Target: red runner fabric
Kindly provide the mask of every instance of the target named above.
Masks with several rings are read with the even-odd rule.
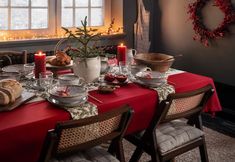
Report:
[[[70,115],[65,110],[57,108],[53,105],[45,101],[43,102],[37,102],[20,106],[20,107],[10,112],[0,112],[0,161],[5,162],[36,162],[39,156],[44,139],[48,130],[54,128],[56,122],[61,121],[70,120]],[[118,107],[124,104],[128,104],[133,108],[135,112],[129,127],[128,126],[127,134],[145,129],[149,123],[157,106],[158,101],[157,92],[140,86],[135,84],[129,84],[116,90],[111,94],[99,94],[96,90],[89,93],[94,96],[104,103],[100,103],[90,98],[89,100],[98,106],[99,113],[105,112]],[[176,92],[183,92],[196,89],[211,83],[214,86],[213,80],[211,78],[190,73],[181,73],[169,77],[168,81],[175,86]],[[213,113],[221,110],[221,106],[216,92],[209,101],[205,110],[203,111]]]

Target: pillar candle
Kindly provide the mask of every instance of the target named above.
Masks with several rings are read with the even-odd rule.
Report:
[[[47,71],[46,70],[46,54],[41,52],[38,52],[40,53],[36,53],[34,56],[35,66],[35,78],[39,78],[39,73]]]
[[[126,53],[127,47],[124,45],[122,44],[118,46],[117,49],[117,55],[118,63],[121,61],[123,61],[124,65],[126,62]]]

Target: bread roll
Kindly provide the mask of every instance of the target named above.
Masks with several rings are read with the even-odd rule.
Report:
[[[15,97],[13,93],[13,90],[10,88],[1,88],[0,86],[0,91],[8,95],[9,99],[10,104],[11,103],[15,102]]]
[[[18,81],[11,79],[2,79],[4,80],[0,80],[0,87],[5,88],[13,89],[12,90],[12,92],[15,98],[16,99],[21,96],[23,90],[22,86]]]
[[[1,91],[0,92],[0,105],[5,105],[9,104],[10,101],[8,95],[5,93]]]

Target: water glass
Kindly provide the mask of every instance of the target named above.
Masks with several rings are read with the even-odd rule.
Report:
[[[44,89],[45,91],[49,91],[47,90],[52,86],[53,80],[53,73],[49,71],[45,71],[47,72],[43,72],[39,73],[39,79],[40,87]]]
[[[130,71],[129,72],[128,66],[125,61],[119,61],[119,72],[120,74],[129,75]]]
[[[33,74],[34,69],[35,65],[34,63],[27,63],[26,65],[25,63],[23,69],[24,67],[23,71],[24,69],[24,74],[26,75]]]

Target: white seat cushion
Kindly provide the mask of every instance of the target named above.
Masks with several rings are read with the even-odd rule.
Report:
[[[163,124],[158,127],[156,131],[157,143],[159,149],[161,153],[164,153],[173,149],[179,146],[195,139],[204,135],[204,133],[200,130],[194,127],[188,125],[184,122],[181,120],[176,120],[166,123]]]
[[[109,153],[104,149],[102,147],[96,146],[98,147],[94,147],[85,151],[82,151],[74,154],[62,159],[53,159],[49,162],[119,162],[119,160],[117,159]]]

